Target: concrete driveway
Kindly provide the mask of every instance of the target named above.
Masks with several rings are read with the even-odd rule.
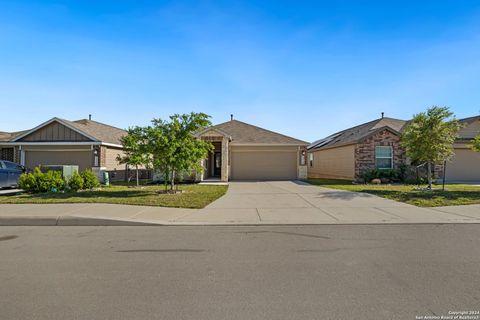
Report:
[[[231,182],[227,194],[198,213],[185,216],[176,221],[181,222],[222,221],[229,223],[293,224],[332,223],[369,223],[442,222],[452,221],[461,222],[475,220],[480,221],[480,214],[476,215],[457,214],[453,212],[445,212],[432,209],[421,208],[368,194],[317,187],[300,181],[272,181],[270,182]]]

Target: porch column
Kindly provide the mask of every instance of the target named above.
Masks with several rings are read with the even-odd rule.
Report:
[[[229,160],[228,155],[228,148],[229,146],[228,139],[224,137],[222,140],[221,153],[221,159],[222,163],[221,172],[221,180],[225,182],[229,180],[228,173],[228,164]]]

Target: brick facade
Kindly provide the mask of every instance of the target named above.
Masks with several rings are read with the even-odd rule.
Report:
[[[397,168],[402,164],[406,162],[406,154],[404,149],[400,145],[400,137],[388,130],[383,130],[367,138],[362,142],[357,144],[355,148],[355,177],[359,178],[362,173],[367,170],[375,169],[375,146],[391,146],[393,151],[393,169]]]

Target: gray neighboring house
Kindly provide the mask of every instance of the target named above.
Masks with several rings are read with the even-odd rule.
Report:
[[[235,180],[287,180],[302,179],[307,177],[306,152],[307,142],[236,120],[232,120],[205,129],[196,134],[198,138],[212,142],[215,149],[203,162],[204,172],[196,179],[200,180],[217,179],[224,181]]]
[[[112,126],[88,119],[73,121],[57,118],[53,118],[30,130],[9,133],[0,131],[0,158],[18,163],[32,169],[40,165],[78,165],[80,170],[91,169],[101,178],[104,171],[109,171],[111,180],[124,180],[126,165],[120,165],[116,160],[117,155],[123,154],[120,138],[127,133],[123,130]]]
[[[404,120],[384,117],[341,131],[314,142],[308,146],[308,178],[358,179],[362,172],[371,169],[394,169],[407,161],[405,150],[400,146],[400,137],[408,122]],[[480,116],[477,116],[458,120],[465,126],[459,131],[459,137],[454,145],[455,155],[446,165],[446,180],[451,182],[474,181],[480,181],[480,153],[474,152],[471,148],[471,142],[475,136],[480,135]],[[441,167],[437,167],[437,174],[442,175]]]

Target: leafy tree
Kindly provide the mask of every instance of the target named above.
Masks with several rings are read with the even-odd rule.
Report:
[[[454,118],[452,118],[453,114],[447,107],[440,107],[434,106],[422,113],[416,114],[403,133],[401,143],[406,150],[408,157],[415,162],[426,162],[427,168],[428,188],[432,189],[432,165],[450,159],[454,153],[453,146],[454,141],[458,137],[457,133],[461,126],[459,122]]]
[[[472,149],[477,152],[480,152],[480,135],[475,138],[474,139],[472,143]]]
[[[194,170],[199,171],[203,170],[200,161],[206,157],[213,148],[213,145],[209,142],[197,138],[193,135],[201,129],[211,125],[210,116],[203,113],[192,113],[188,114],[175,114],[169,117],[169,121],[158,119],[152,120],[152,125],[145,129],[145,134],[148,141],[147,143],[148,149],[151,154],[153,167],[164,174],[164,179],[167,189],[167,183],[170,182],[171,191],[175,188],[175,181],[180,174]]]
[[[149,161],[149,156],[145,144],[146,140],[145,135],[145,129],[141,127],[135,127],[127,129],[127,134],[121,138],[121,143],[123,147],[124,155],[117,155],[117,161],[121,164],[126,164],[130,166],[134,166],[136,173],[136,186],[139,187],[139,171],[138,167],[142,165],[147,165]]]

